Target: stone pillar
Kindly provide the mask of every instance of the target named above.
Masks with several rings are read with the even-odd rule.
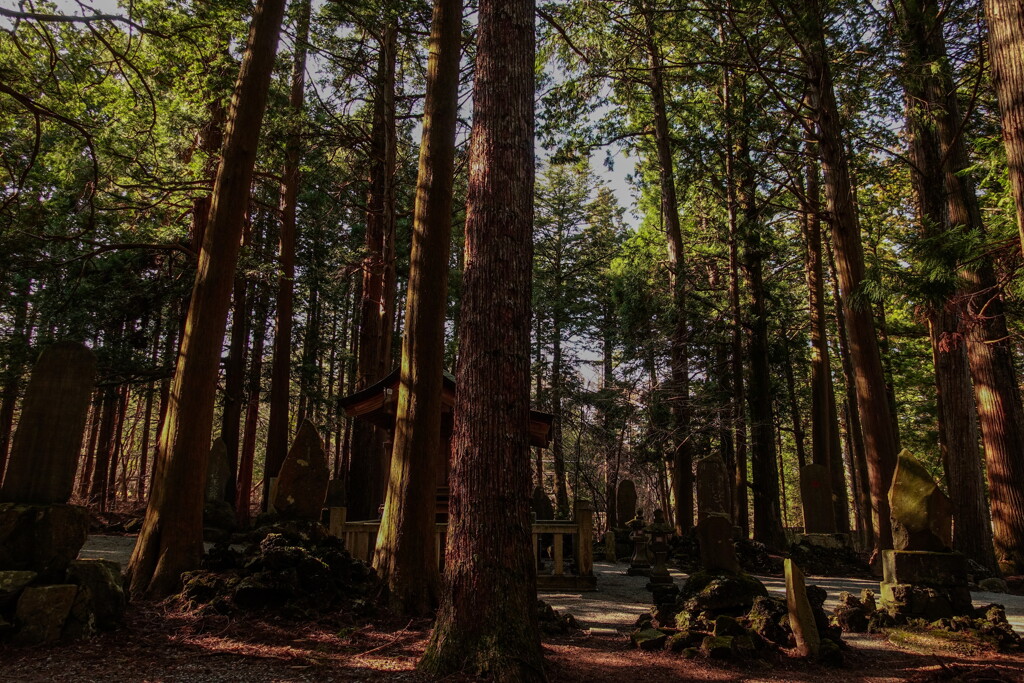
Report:
[[[593,519],[594,505],[588,500],[577,500],[574,505],[574,515],[577,525],[577,572],[579,576],[593,576]]]

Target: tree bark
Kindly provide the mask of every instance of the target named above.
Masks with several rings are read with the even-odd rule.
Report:
[[[402,359],[390,477],[374,563],[381,580],[387,586],[389,604],[393,610],[406,615],[427,615],[438,605],[440,580],[434,542],[434,526],[438,472],[447,466],[445,449],[441,447],[441,403],[443,384],[444,330],[447,308],[448,261],[451,239],[455,145],[462,27],[462,0],[435,0],[433,14],[415,207]]]
[[[865,270],[859,217],[854,200],[847,153],[844,144],[824,33],[824,20],[820,4],[816,2],[802,4],[800,12],[805,22],[808,81],[812,91],[812,114],[816,128],[814,132],[824,173],[826,202],[835,248],[838,279],[843,298],[859,411],[862,421],[872,501],[877,514],[876,558],[880,550],[892,548],[892,533],[887,493],[894,473],[898,446],[892,413],[885,389],[885,378],[871,307],[860,299]]]
[[[534,166],[534,2],[530,0],[480,1],[466,228],[466,263],[459,338],[450,512],[445,574],[447,588],[420,668],[433,675],[447,675],[459,671],[487,675],[497,681],[545,681],[537,622],[535,564],[531,547],[529,433],[530,389],[530,325]]]
[[[277,312],[271,373],[270,406],[264,472],[264,510],[269,496],[270,479],[276,477],[287,454],[290,438],[289,413],[296,237],[296,214],[299,183],[299,166],[302,154],[301,123],[304,102],[305,70],[310,17],[310,0],[301,0],[293,4],[295,13],[295,37],[288,109],[288,130],[285,145],[285,159],[280,196],[279,272],[276,305]]]
[[[397,27],[392,19],[385,29],[380,47],[370,151],[371,156],[370,189],[367,202],[365,255],[363,269],[356,389],[366,388],[384,377],[391,369],[391,334],[395,303],[395,206],[394,202],[395,144],[395,75]],[[373,426],[363,421],[353,423],[353,454],[348,485],[349,518],[354,519],[377,519],[379,507],[383,503],[390,453],[385,452],[383,435]]]
[[[939,443],[953,511],[954,527],[953,545],[956,550],[987,567],[995,568],[990,511],[985,500],[976,406],[973,393],[965,342],[961,329],[961,317],[955,308],[958,294],[952,286],[928,305],[929,330],[937,393]],[[942,266],[952,275],[958,268],[956,255],[949,252],[945,235],[962,228],[950,223],[946,197],[944,163],[940,131],[954,122],[939,123],[938,118],[946,116],[945,88],[952,87],[952,79],[940,76],[948,68],[946,50],[938,4],[933,0],[904,0],[900,9],[906,67],[904,79],[906,95],[912,181],[917,202],[922,234],[933,247],[928,256],[937,263],[926,264],[931,268]]]
[[[985,0],[984,4],[988,33],[989,57],[993,85],[999,102],[1002,130],[1012,191],[1016,207],[1016,215],[1021,241],[1024,247],[1024,5],[1018,0]]]
[[[252,27],[230,107],[222,157],[214,189],[209,221],[205,234],[171,392],[171,398],[156,461],[154,483],[143,527],[127,570],[131,595],[156,599],[172,594],[180,584],[180,573],[198,567],[202,552],[202,510],[220,355],[257,150],[285,4],[284,0],[260,0],[254,11]]]

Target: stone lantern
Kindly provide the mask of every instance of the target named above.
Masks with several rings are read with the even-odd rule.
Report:
[[[661,509],[654,511],[654,521],[646,528],[650,538],[650,548],[654,555],[654,563],[648,574],[650,580],[647,586],[648,590],[653,590],[658,585],[672,585],[673,581],[667,566],[667,559],[669,548],[669,540],[674,532],[674,528],[666,522],[664,513]]]
[[[631,531],[629,538],[634,543],[634,551],[630,561],[630,565],[627,571],[627,575],[634,576],[649,576],[651,568],[648,558],[648,546],[649,538],[645,530],[646,524],[643,518],[643,509],[637,509],[635,517],[625,524]]]

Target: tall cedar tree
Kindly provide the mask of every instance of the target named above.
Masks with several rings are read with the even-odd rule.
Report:
[[[944,292],[929,306],[928,318],[937,393],[939,439],[947,481],[958,483],[950,488],[954,520],[954,549],[985,566],[994,567],[990,511],[985,500],[976,410],[969,369],[966,345],[961,330],[962,318],[955,309],[956,297],[967,294],[955,291]],[[952,78],[943,78],[948,63],[938,4],[935,0],[903,0],[900,10],[904,57],[906,61],[905,82],[912,179],[924,236],[934,245],[935,253],[929,254],[936,266],[955,274],[956,258],[947,245],[957,242],[954,232],[960,227],[950,225],[946,208],[942,152],[938,132],[944,124],[937,124],[937,120],[947,116],[944,89],[952,84]]]
[[[293,5],[295,16],[295,37],[288,110],[288,131],[285,143],[285,159],[280,196],[281,220],[279,242],[279,263],[276,322],[271,373],[270,406],[264,472],[264,508],[269,498],[269,479],[276,477],[287,454],[289,442],[289,407],[296,241],[296,219],[299,184],[299,168],[302,152],[300,123],[304,104],[305,68],[310,17],[310,0],[301,0]]]
[[[545,681],[536,614],[536,573],[531,547],[529,433],[531,278],[534,171],[534,0],[482,0],[480,4],[467,208],[464,289],[460,322],[450,510],[445,576],[446,589],[421,669],[437,676],[464,670],[500,681]]]
[[[1000,106],[1003,137],[1022,245],[1024,247],[1024,4],[1019,0],[985,0],[984,5],[989,38],[988,43],[993,83]]]
[[[434,521],[436,481],[447,465],[441,459],[448,456],[440,443],[444,352],[444,330],[452,217],[452,202],[462,23],[462,0],[435,0],[432,24],[411,251],[400,382],[398,394],[394,442],[383,516],[374,564],[388,592],[389,605],[396,611],[411,615],[427,614],[437,605],[440,583],[434,541]]]
[[[179,588],[181,573],[198,567],[202,553],[202,510],[220,358],[256,155],[286,0],[260,0],[255,8],[248,42],[231,102],[222,156],[213,192],[210,216],[204,237],[171,392],[171,399],[159,444],[153,486],[144,524],[127,570],[131,594],[154,599],[165,597]]]
[[[388,19],[380,40],[370,147],[370,185],[367,200],[365,248],[361,295],[356,390],[364,389],[383,378],[392,368],[392,333],[395,305],[395,193],[394,184],[396,151],[395,84],[397,25],[394,19]],[[390,453],[385,447],[382,432],[362,420],[353,423],[353,455],[350,470],[348,507],[351,519],[376,519],[383,500]]]
[[[830,219],[836,259],[836,272],[842,294],[856,388],[856,396],[861,415],[876,530],[876,551],[892,547],[892,534],[887,493],[895,468],[898,444],[893,415],[885,389],[886,384],[873,314],[861,291],[865,276],[864,256],[858,211],[854,199],[848,158],[843,137],[824,32],[825,19],[820,2],[794,3],[802,25],[803,49],[807,65],[814,123],[813,135],[817,144],[823,172],[827,211]]]

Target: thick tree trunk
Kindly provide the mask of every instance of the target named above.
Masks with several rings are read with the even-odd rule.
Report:
[[[301,0],[293,5],[295,16],[295,36],[288,110],[289,121],[285,149],[285,159],[280,196],[279,272],[276,305],[277,312],[271,373],[270,406],[264,472],[264,507],[268,499],[270,478],[276,477],[287,454],[290,439],[289,410],[296,238],[296,214],[299,183],[299,166],[302,154],[301,127],[304,99],[305,71],[310,15],[310,0]]]
[[[690,442],[689,369],[686,306],[685,259],[675,182],[674,165],[665,94],[663,59],[656,40],[653,11],[644,3],[645,37],[649,63],[649,87],[654,121],[655,139],[661,196],[661,219],[667,236],[672,298],[672,330],[669,342],[670,350],[670,381],[668,387],[668,399],[673,420],[671,441],[670,472],[671,499],[676,533],[681,534],[692,528],[694,503],[692,457]]]
[[[259,0],[254,11],[251,31],[230,107],[222,157],[214,189],[209,222],[205,234],[171,393],[171,399],[160,442],[153,487],[144,524],[127,570],[131,594],[138,597],[161,598],[173,593],[180,584],[180,573],[198,567],[202,552],[202,510],[220,356],[255,161],[259,137],[285,4],[284,0]]]
[[[985,0],[984,4],[988,33],[989,56],[993,84],[999,103],[1003,136],[1013,196],[1016,204],[1017,220],[1023,247],[1024,245],[1024,5],[1018,0]]]
[[[552,427],[552,446],[551,450],[555,480],[556,513],[558,519],[568,519],[570,514],[562,429],[562,345],[561,312],[555,311],[553,315],[553,346],[551,376],[551,409],[554,416]],[[556,289],[561,290],[561,273],[556,270]],[[552,292],[556,301],[560,301],[562,295],[560,291]],[[556,262],[556,269],[561,267]]]
[[[534,2],[530,0],[483,0],[480,4],[466,227],[466,256],[457,377],[449,531],[445,575],[447,588],[420,668],[436,676],[465,671],[503,681],[545,681],[537,622],[535,564],[531,547],[529,437],[530,383],[530,321],[534,162]]]
[[[455,143],[462,27],[462,0],[435,0],[434,4],[415,207],[402,360],[390,478],[374,564],[389,593],[389,603],[394,611],[410,615],[429,614],[438,603],[440,583],[434,541],[434,526],[438,471],[445,467],[446,450],[441,447],[441,401],[443,385],[444,329],[447,307],[448,260],[451,238]]]
[[[385,27],[379,55],[370,155],[371,170],[366,219],[366,237],[363,270],[356,389],[363,389],[378,381],[391,370],[391,334],[395,302],[395,102],[396,26],[393,22]],[[349,518],[354,519],[369,519],[378,517],[378,510],[384,499],[384,486],[390,455],[384,448],[384,436],[373,426],[363,421],[353,423],[353,454],[348,485]]]
[[[234,498],[237,522],[241,528],[249,528],[252,504],[253,474],[256,448],[263,362],[269,304],[269,292],[258,287],[254,295],[258,298],[253,307],[253,343],[246,390],[246,410],[243,424],[238,473]]]
[[[938,301],[929,302],[929,329],[937,393],[939,443],[953,508],[955,549],[985,566],[995,567],[990,514],[985,498],[975,403],[959,313],[955,309],[956,292],[952,289]],[[951,224],[946,199],[944,164],[940,131],[954,121],[937,122],[947,115],[944,88],[951,87],[951,79],[939,76],[946,70],[947,58],[938,4],[933,0],[904,0],[901,6],[901,28],[904,33],[905,81],[912,179],[917,201],[922,233],[936,247],[930,255],[936,262],[927,265],[933,268],[940,264],[954,274],[958,267],[955,256],[943,248],[946,242],[942,235],[962,228]]]
[[[898,444],[893,427],[894,420],[885,389],[885,378],[871,307],[859,299],[865,272],[860,224],[852,189],[847,153],[844,145],[824,33],[824,20],[819,2],[812,2],[809,8],[804,4],[801,11],[806,23],[808,80],[812,88],[812,114],[816,126],[815,135],[824,173],[826,202],[836,254],[838,280],[842,292],[859,410],[862,421],[872,500],[877,516],[876,552],[892,547],[892,532],[887,494],[895,468]]]

